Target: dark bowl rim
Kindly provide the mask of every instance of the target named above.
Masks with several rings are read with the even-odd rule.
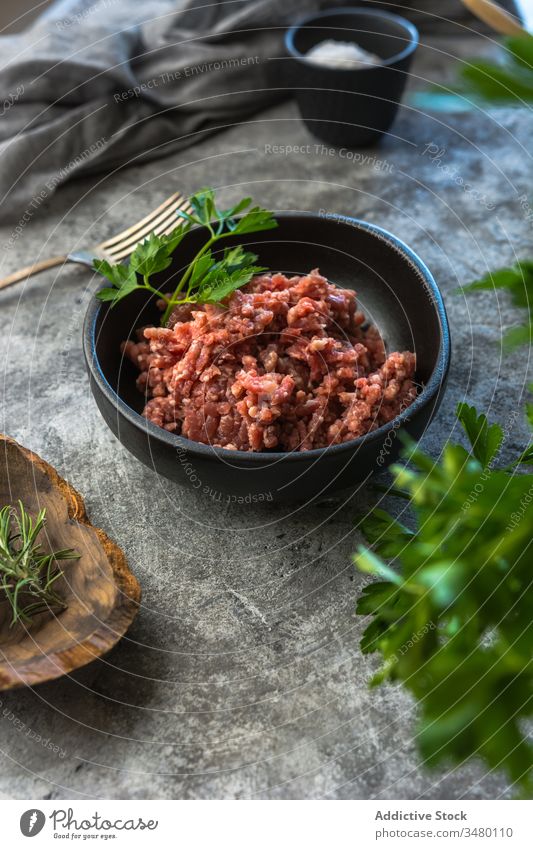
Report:
[[[297,20],[285,33],[285,44],[286,48],[293,58],[307,65],[325,72],[346,73],[354,73],[364,71],[368,72],[392,65],[407,57],[415,51],[419,43],[419,32],[416,26],[404,17],[384,10],[368,9],[364,7],[338,7],[313,14],[307,15]],[[343,14],[355,17],[363,15],[388,20],[401,25],[409,34],[411,39],[408,45],[400,52],[374,66],[350,68],[323,66],[311,61],[294,46],[294,39],[296,34],[303,26],[308,26],[311,21],[318,21],[337,14]]]
[[[106,305],[93,296],[86,312],[83,327],[83,347],[85,359],[91,375],[106,398],[129,423],[170,448],[185,450],[193,456],[223,459],[235,458],[246,464],[283,462],[303,462],[316,460],[326,454],[340,454],[354,451],[364,444],[378,442],[392,430],[397,430],[436,398],[444,387],[450,364],[451,346],[449,325],[442,295],[429,269],[416,253],[402,240],[378,225],[342,214],[337,220],[355,228],[365,230],[386,241],[407,258],[416,268],[431,292],[431,299],[439,320],[440,338],[439,350],[431,376],[414,402],[391,421],[364,435],[342,443],[300,452],[252,452],[220,448],[193,441],[169,432],[154,424],[131,408],[110,385],[101,368],[95,348],[95,328],[99,313]],[[312,212],[276,212],[276,218],[302,218],[325,220],[319,214]]]

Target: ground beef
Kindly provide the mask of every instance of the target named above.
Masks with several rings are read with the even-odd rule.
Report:
[[[143,414],[156,425],[195,441],[235,450],[255,451],[266,450],[302,451],[349,441],[391,421],[416,398],[414,353],[408,352],[386,354],[383,342],[375,326],[366,326],[364,316],[357,308],[355,291],[337,288],[315,270],[306,276],[288,278],[281,274],[256,276],[247,286],[234,292],[224,306],[205,305],[180,307],[172,314],[168,327],[147,327],[139,332],[139,342],[123,342],[123,350],[140,371],[136,384],[147,400]]]

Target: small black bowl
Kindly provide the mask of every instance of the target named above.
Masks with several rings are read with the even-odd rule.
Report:
[[[403,242],[375,225],[342,216],[284,212],[276,215],[279,228],[247,236],[246,248],[257,252],[261,265],[290,274],[302,274],[317,266],[335,284],[357,290],[359,303],[369,321],[377,325],[389,350],[411,350],[417,354],[417,378],[423,387],[415,402],[389,424],[350,442],[305,452],[246,452],[215,448],[171,434],[151,423],[141,415],[144,399],[135,387],[136,369],[120,352],[120,344],[140,326],[159,323],[160,316],[153,298],[138,290],[112,308],[94,299],[88,307],[84,325],[83,342],[91,389],[104,419],[118,439],[141,461],[164,476],[217,498],[227,497],[239,503],[311,498],[364,481],[373,471],[384,467],[397,458],[401,443],[398,434],[405,432],[419,439],[438,409],[446,382],[450,357],[449,329],[441,294],[428,268]],[[157,288],[170,291],[169,279],[189,263],[205,240],[204,232],[196,228],[184,238],[173,265],[156,279]]]
[[[402,17],[387,12],[360,8],[332,10],[306,17],[288,30],[285,39],[286,49],[289,55],[289,78],[303,119],[310,132],[318,138],[335,146],[357,147],[374,143],[389,129],[395,117],[404,89],[410,65],[418,44],[418,32],[415,26]],[[383,59],[381,65],[359,68],[333,68],[319,65],[307,59],[305,54],[316,44],[329,39],[352,42]]]

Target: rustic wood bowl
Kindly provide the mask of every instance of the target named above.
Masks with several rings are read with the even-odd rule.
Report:
[[[45,550],[73,549],[82,556],[78,559],[59,563],[64,575],[54,586],[68,607],[56,614],[47,612],[35,617],[30,627],[19,625],[10,628],[10,610],[7,601],[0,603],[0,691],[26,685],[33,685],[59,677],[87,664],[108,652],[125,633],[138,611],[140,599],[140,585],[130,571],[124,553],[104,533],[89,522],[82,497],[44,460],[9,437],[0,434],[0,507],[21,501],[34,518],[40,509],[46,508],[46,525],[41,534],[41,544]]]

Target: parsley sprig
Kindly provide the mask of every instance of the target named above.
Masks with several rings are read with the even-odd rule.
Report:
[[[447,444],[439,463],[412,445],[406,453],[412,467],[398,465],[392,468],[399,494],[409,499],[416,521],[414,531],[382,509],[376,509],[359,524],[371,548],[360,546],[354,561],[361,570],[379,579],[364,588],[357,606],[358,614],[373,617],[361,640],[363,652],[378,652],[384,662],[372,682],[400,681],[419,702],[418,745],[426,764],[461,763],[472,757],[480,757],[490,769],[502,769],[525,794],[533,793],[533,745],[522,722],[533,717],[533,621],[531,615],[531,533],[533,473],[517,473],[517,467],[533,464],[533,451],[531,445],[506,468],[494,468],[504,435],[502,428],[466,404],[460,404],[456,412],[471,445],[468,450],[461,444]]]
[[[95,269],[106,277],[113,285],[100,289],[95,296],[114,305],[137,289],[145,289],[164,301],[165,307],[161,322],[164,326],[175,306],[188,303],[220,303],[236,289],[245,285],[255,275],[267,269],[255,264],[258,256],[240,246],[224,249],[221,257],[216,257],[213,251],[215,245],[230,236],[245,235],[274,228],[278,225],[271,212],[258,206],[251,207],[252,198],[245,198],[227,209],[217,208],[214,189],[206,187],[190,197],[191,214],[180,210],[177,214],[182,220],[171,234],[162,236],[152,234],[135,248],[128,263],[111,265],[108,261],[95,259],[93,263]],[[173,255],[192,226],[206,229],[206,241],[183,273],[170,296],[152,286],[151,277],[171,266]]]
[[[470,62],[461,67],[459,93],[469,97],[498,104],[511,104],[529,103],[533,102],[533,35],[528,32],[514,36],[505,38],[503,44],[504,48],[503,61],[479,60]]]
[[[49,553],[44,552],[38,540],[39,535],[46,524],[46,511],[42,508],[34,521],[20,500],[17,509],[8,505],[0,510],[0,587],[11,608],[11,626],[19,623],[30,624],[34,615],[45,611],[65,608],[65,603],[55,590],[55,583],[63,574],[56,564],[62,560],[78,559],[79,555],[69,548]]]
[[[533,261],[525,259],[517,262],[512,267],[506,267],[490,272],[482,278],[477,280],[458,290],[466,293],[485,290],[493,291],[497,289],[504,289],[510,293],[513,304],[528,310],[528,316],[521,324],[507,331],[503,340],[506,347],[511,348],[521,344],[530,343],[533,336]]]

